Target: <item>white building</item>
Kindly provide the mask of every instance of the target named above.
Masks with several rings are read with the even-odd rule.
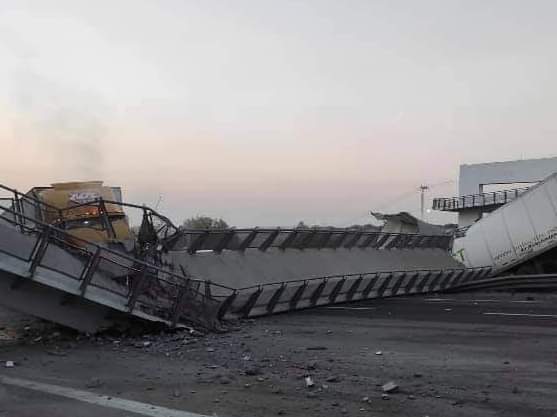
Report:
[[[530,186],[542,180],[557,171],[557,157],[547,158],[473,164],[465,164],[460,166],[459,183],[459,196],[450,198],[436,198],[433,202],[433,209],[458,213],[458,227],[468,227],[485,215],[517,197]]]

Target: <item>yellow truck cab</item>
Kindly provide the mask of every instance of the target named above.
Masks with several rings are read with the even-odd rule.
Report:
[[[123,201],[120,187],[104,186],[102,181],[88,181],[86,182],[73,182],[55,183],[48,187],[36,187],[30,190],[28,194],[44,203],[38,208],[36,213],[41,220],[47,223],[62,227],[70,234],[78,238],[100,243],[120,242],[132,239],[131,233],[127,217],[120,205],[114,203]],[[74,243],[81,245],[78,239]]]

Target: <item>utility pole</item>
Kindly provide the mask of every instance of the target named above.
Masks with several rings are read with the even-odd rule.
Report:
[[[424,213],[425,195],[425,191],[429,190],[429,186],[427,185],[420,185],[419,189],[420,191],[420,200],[421,220],[424,221]]]

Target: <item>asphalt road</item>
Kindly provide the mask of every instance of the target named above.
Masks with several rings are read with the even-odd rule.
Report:
[[[72,416],[186,416],[185,412],[224,416],[454,416],[557,416],[557,294],[485,293],[396,298],[334,306],[269,317],[244,323],[236,330],[225,334],[196,337],[187,334],[153,335],[131,339],[118,337],[82,338],[70,333],[51,337],[52,330],[42,328],[43,338],[36,342],[0,344],[0,360],[14,360],[15,368],[0,368],[0,416],[23,417],[40,415],[45,417]],[[400,389],[383,400],[381,385],[393,380]],[[310,376],[315,385],[306,388],[305,376]],[[8,329],[15,321],[12,315],[3,326]]]

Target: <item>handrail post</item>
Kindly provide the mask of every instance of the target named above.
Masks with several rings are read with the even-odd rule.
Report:
[[[245,318],[249,317],[249,315],[251,311],[255,305],[259,297],[262,292],[263,291],[262,286],[259,286],[257,290],[253,293],[250,296],[247,301],[244,305],[239,311],[242,317]]]
[[[267,305],[266,308],[268,314],[272,314],[287,286],[287,284],[286,283],[282,283],[280,287],[275,291]]]
[[[48,245],[50,237],[51,232],[50,227],[46,227],[43,231],[39,237],[39,242],[35,249],[35,251],[31,256],[31,264],[29,270],[32,278],[36,270],[43,258],[46,252]]]
[[[116,238],[116,234],[114,230],[113,226],[108,216],[107,209],[106,211],[106,206],[103,199],[102,198],[98,200],[98,208],[99,214],[103,220],[107,233],[108,237],[114,239]]]
[[[81,280],[80,289],[81,297],[85,294],[87,287],[90,283],[99,264],[100,260],[101,249],[102,248],[98,247],[83,270],[80,279]]]
[[[204,294],[206,299],[211,299],[212,296],[211,291],[211,282],[212,281],[209,280],[205,281],[205,294]]]
[[[292,310],[296,309],[298,303],[302,297],[303,294],[308,285],[307,281],[304,281],[296,290],[295,294],[294,294],[289,303],[289,309]]]
[[[176,300],[171,309],[170,320],[171,324],[171,328],[175,328],[178,321],[180,317],[182,308],[185,300],[188,289],[187,287],[181,287],[177,292]]]
[[[22,233],[24,232],[24,223],[25,223],[23,215],[23,207],[21,202],[21,198],[19,196],[19,192],[15,190],[14,195],[14,209],[16,213],[14,217],[14,219],[19,226],[21,234]]]
[[[236,298],[238,294],[238,290],[234,290],[224,301],[221,305],[218,311],[217,316],[218,320],[223,319],[229,309],[232,305]]]
[[[138,276],[133,280],[132,285],[131,291],[127,305],[128,309],[128,313],[132,312],[139,297],[143,291],[143,286],[145,278],[147,266],[142,265]]]

